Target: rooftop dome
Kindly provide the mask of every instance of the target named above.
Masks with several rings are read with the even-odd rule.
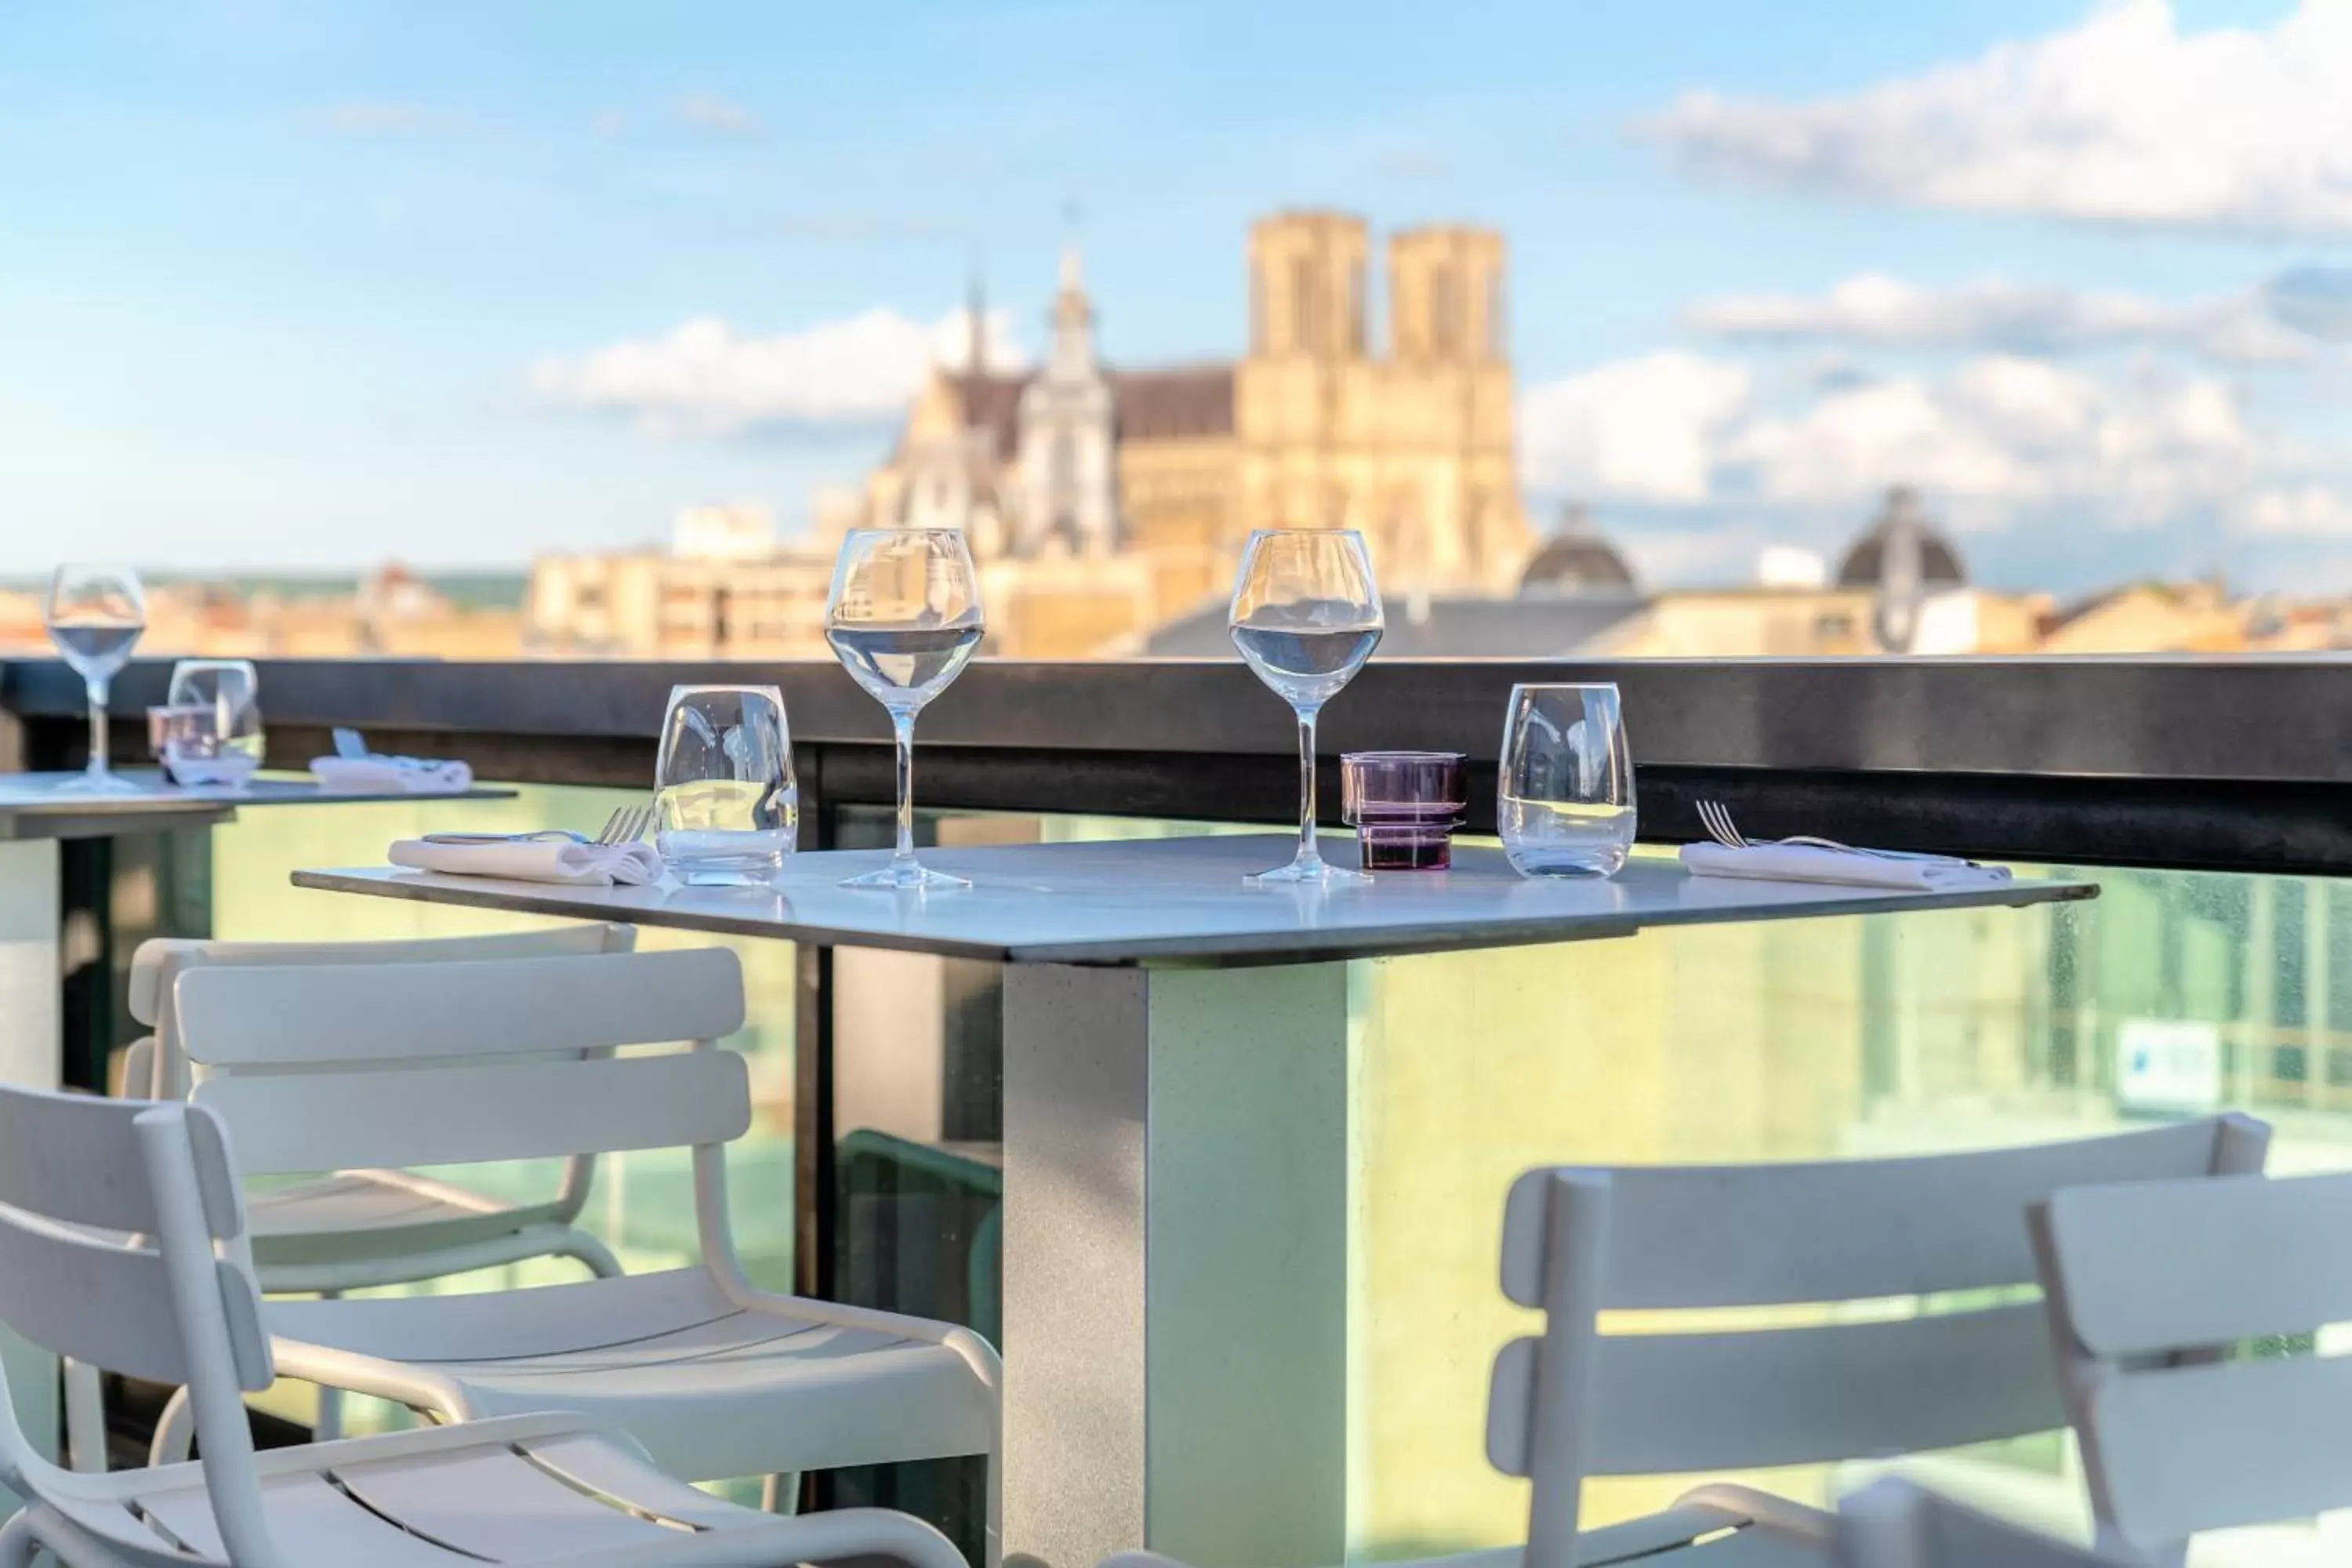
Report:
[[[1621,555],[1593,530],[1589,512],[1582,505],[1573,503],[1564,509],[1559,527],[1524,569],[1518,588],[1521,595],[1632,592],[1636,587],[1633,576]]]
[[[1921,588],[1948,588],[1967,585],[1967,573],[1955,546],[1927,520],[1917,493],[1906,486],[1890,489],[1884,510],[1845,552],[1835,578],[1840,587],[1878,587],[1885,582],[1889,542],[1900,532],[1916,540]]]

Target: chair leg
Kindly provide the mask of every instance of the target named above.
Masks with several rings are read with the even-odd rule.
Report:
[[[35,1532],[29,1510],[21,1509],[0,1531],[0,1568],[31,1568],[42,1546]]]
[[[985,1494],[984,1534],[982,1568],[1002,1568],[1003,1558],[1002,1510],[1003,1503],[1001,1451],[992,1450],[986,1457],[984,1478]]]
[[[83,1473],[105,1473],[109,1468],[101,1374],[97,1367],[68,1358],[62,1361],[63,1394],[68,1460],[69,1468]]]
[[[186,1461],[192,1456],[195,1436],[195,1427],[188,1388],[184,1386],[174,1391],[159,1415],[148,1461],[153,1467]]]
[[[319,1442],[335,1441],[342,1437],[343,1391],[320,1383],[316,1387],[316,1411],[313,1426],[313,1439]],[[324,1290],[320,1293],[321,1300],[341,1300],[341,1290]]]

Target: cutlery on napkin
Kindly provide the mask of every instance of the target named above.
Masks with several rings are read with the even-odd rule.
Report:
[[[473,777],[469,764],[461,760],[441,761],[381,754],[358,756],[322,756],[311,760],[310,770],[324,790],[332,793],[462,794],[472,785]]]
[[[658,881],[663,861],[653,847],[642,842],[600,845],[546,839],[457,843],[409,838],[392,844],[387,857],[394,866],[444,873],[585,887],[637,886]]]
[[[1684,866],[1692,875],[1840,884],[1927,891],[1959,890],[2000,885],[2011,879],[2008,868],[1977,866],[1958,858],[1888,856],[1858,849],[1834,849],[1813,845],[1767,843],[1734,847],[1712,842],[1685,844],[1679,855]]]

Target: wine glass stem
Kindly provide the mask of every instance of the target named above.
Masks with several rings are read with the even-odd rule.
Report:
[[[1316,766],[1317,707],[1297,710],[1300,763],[1300,814],[1298,862],[1303,864],[1320,861],[1316,834],[1318,805]]]
[[[910,863],[914,860],[912,786],[915,714],[910,711],[894,711],[891,715],[895,738],[897,797],[898,805],[895,862]]]
[[[85,678],[89,734],[89,752],[85,771],[93,777],[109,773],[107,714],[110,697],[110,683],[104,679]]]

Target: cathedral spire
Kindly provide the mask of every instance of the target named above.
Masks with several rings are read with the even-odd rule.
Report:
[[[966,313],[967,345],[965,373],[970,381],[977,383],[987,375],[986,347],[986,306],[982,269],[976,258],[970,266]]]

